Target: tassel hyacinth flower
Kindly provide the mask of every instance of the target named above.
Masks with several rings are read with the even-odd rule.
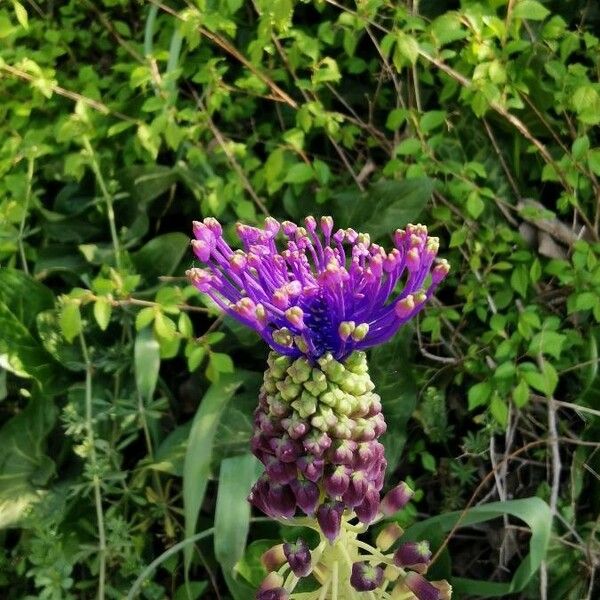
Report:
[[[369,235],[346,229],[334,230],[332,217],[306,218],[303,227],[268,217],[262,229],[241,224],[236,225],[242,248],[233,250],[225,240],[220,223],[211,217],[194,223],[192,247],[203,267],[188,270],[189,280],[226,313],[258,332],[271,348],[255,414],[252,450],[266,470],[254,487],[248,500],[267,515],[286,522],[314,527],[322,540],[312,551],[303,540],[272,549],[265,557],[265,563],[274,569],[259,590],[257,598],[350,599],[366,598],[427,600],[449,598],[449,585],[430,583],[423,577],[431,556],[426,543],[402,543],[394,553],[393,547],[401,534],[398,527],[381,531],[376,549],[358,539],[371,522],[393,514],[407,504],[413,492],[403,482],[380,499],[386,465],[383,446],[378,440],[386,429],[381,403],[369,375],[365,349],[384,343],[421,310],[450,269],[446,260],[436,260],[439,243],[423,225],[409,225],[393,234],[394,247],[390,252],[370,241]],[[312,593],[293,594],[300,577],[312,576],[319,587]]]

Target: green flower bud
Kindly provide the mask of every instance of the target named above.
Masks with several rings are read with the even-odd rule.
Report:
[[[291,377],[288,376],[282,381],[277,382],[276,386],[284,400],[291,401],[298,397],[301,393],[302,389],[300,385],[294,383]]]
[[[282,378],[287,369],[291,365],[291,360],[289,357],[282,355],[278,355],[274,353],[270,353],[268,360],[268,362],[270,369],[270,375],[278,380]]]
[[[363,375],[368,373],[368,365],[366,357],[366,353],[360,351],[356,351],[351,354],[346,360],[344,364],[345,368],[353,373],[359,375]]]
[[[304,387],[314,396],[318,396],[324,392],[328,387],[327,377],[324,372],[316,368],[312,368],[311,379],[304,383]]]
[[[306,358],[299,358],[293,362],[291,366],[288,368],[287,372],[292,379],[295,384],[301,384],[307,381],[311,374],[311,366]]]
[[[317,410],[317,399],[306,391],[303,391],[301,397],[293,402],[292,401],[292,406],[297,412],[300,417],[304,419],[314,414]]]

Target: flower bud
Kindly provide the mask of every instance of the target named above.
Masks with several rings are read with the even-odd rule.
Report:
[[[332,497],[338,497],[343,495],[349,486],[350,480],[350,470],[347,466],[341,465],[335,468],[331,474],[327,475],[324,479],[324,484],[327,494]]]
[[[295,496],[298,507],[307,515],[312,515],[315,511],[319,501],[320,491],[318,486],[313,482],[309,480],[301,480],[295,479],[290,485]]]
[[[310,455],[301,456],[297,461],[298,468],[306,478],[313,482],[317,482],[323,476],[324,466],[324,460]]]
[[[305,577],[311,572],[311,555],[309,547],[303,539],[299,538],[295,543],[285,543],[283,546],[283,551],[293,573],[298,577]]]
[[[286,562],[286,558],[283,547],[283,544],[277,544],[263,553],[260,560],[262,564],[267,571],[276,571]]]
[[[198,259],[203,262],[207,262],[209,261],[212,248],[209,242],[203,240],[193,239],[191,243],[193,250]]]
[[[320,457],[331,445],[332,441],[328,434],[324,432],[316,430],[311,431],[303,441],[303,446],[306,452]]]
[[[297,469],[294,463],[280,461],[275,457],[269,457],[265,465],[267,474],[272,482],[280,484],[288,484],[296,478],[297,474]]]
[[[380,531],[376,539],[376,546],[383,552],[385,552],[403,535],[404,531],[398,524],[394,522],[387,525]]]
[[[336,539],[339,534],[341,525],[341,521],[344,510],[344,503],[337,501],[331,501],[321,505],[317,511],[317,520],[322,531],[325,536],[331,543]]]
[[[335,464],[352,465],[357,449],[357,443],[351,440],[341,440],[336,445],[335,449],[331,452],[330,457],[331,461]]]
[[[442,598],[440,590],[438,589],[421,575],[413,571],[409,571],[404,578],[404,583],[409,590],[420,600],[441,600]]]
[[[436,581],[430,582],[435,588],[437,588],[440,593],[440,600],[451,600],[452,594],[452,586],[445,580]]]
[[[289,593],[282,586],[277,588],[272,588],[267,590],[259,591],[256,596],[256,600],[289,600]]]
[[[380,507],[381,512],[386,516],[391,516],[406,506],[414,494],[413,490],[404,482],[402,482],[387,493],[381,502]]]
[[[275,438],[271,439],[270,444],[278,459],[283,462],[294,462],[300,454],[301,450],[301,444],[295,440],[291,439],[288,435],[284,435],[280,438]]]
[[[419,542],[406,542],[400,545],[394,554],[394,562],[396,566],[404,568],[409,568],[422,574],[426,572],[431,559],[431,550],[427,541],[421,541]]]
[[[357,516],[362,523],[368,524],[372,522],[378,514],[379,510],[380,497],[378,492],[371,487],[366,493],[362,502],[354,509]]]
[[[369,483],[363,471],[357,471],[352,474],[348,488],[341,499],[350,507],[355,507],[362,503],[368,488]]]
[[[304,323],[303,319],[305,314],[299,306],[293,306],[285,311],[285,317],[292,325],[301,330],[304,328]]]
[[[260,596],[261,593],[264,592],[281,589],[284,583],[283,577],[279,573],[271,571],[262,582],[258,589],[257,599],[264,600],[271,600],[271,596]],[[278,600],[281,596],[273,596],[273,600]],[[286,598],[284,596],[280,598]]]
[[[267,501],[272,513],[280,516],[284,518],[290,518],[294,516],[296,508],[296,501],[291,489],[288,485],[283,485],[274,483],[269,485],[269,488],[267,496]]]
[[[352,570],[350,580],[352,587],[357,591],[372,591],[378,588],[381,584],[383,580],[383,569],[379,566],[372,565],[366,562],[357,562],[352,564]]]

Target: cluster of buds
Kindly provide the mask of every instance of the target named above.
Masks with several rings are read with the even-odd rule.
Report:
[[[373,392],[374,386],[368,374],[366,355],[362,352],[353,352],[342,364],[329,353],[319,359],[313,367],[305,357],[294,359],[271,352],[268,361],[269,367],[265,373],[255,417],[255,433],[252,443],[253,452],[265,466],[265,473],[255,485],[250,500],[265,513],[276,518],[292,518],[298,509],[306,515],[315,515],[325,535],[333,541],[337,536],[344,511],[352,509],[362,523],[370,523],[378,513],[386,463],[383,446],[377,439],[386,429],[379,396]]]
[[[324,539],[313,551],[302,538],[293,543],[279,544],[268,550],[262,557],[262,563],[269,573],[257,592],[256,600],[284,600],[298,598],[313,598],[309,595],[295,594],[294,589],[301,578],[312,575],[321,586],[315,593],[314,598],[332,598],[336,600],[365,597],[386,600],[450,600],[452,590],[447,581],[428,581],[424,576],[431,562],[432,554],[427,542],[402,541],[403,531],[394,521],[383,528],[377,537],[375,548],[358,540],[357,535],[364,530],[344,520],[338,541],[333,546]],[[406,484],[400,484],[401,493],[388,501],[389,507],[401,496],[407,503]],[[332,567],[338,577],[335,587],[331,580]]]

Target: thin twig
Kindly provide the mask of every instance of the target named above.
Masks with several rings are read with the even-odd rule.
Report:
[[[120,271],[122,267],[121,258],[121,253],[120,244],[116,228],[114,208],[112,196],[109,191],[101,171],[100,166],[93,148],[88,137],[84,135],[82,139],[83,144],[89,156],[92,168],[97,180],[107,207],[107,213],[115,258],[116,267]]]
[[[93,370],[84,336],[82,332],[79,333],[81,349],[85,365],[85,419],[87,435],[87,442],[91,469],[92,471],[92,484],[94,492],[94,497],[98,529],[99,549],[98,559],[99,563],[98,584],[98,600],[104,600],[105,596],[106,564],[106,552],[107,548],[100,480],[98,470],[93,423],[92,375]]]

